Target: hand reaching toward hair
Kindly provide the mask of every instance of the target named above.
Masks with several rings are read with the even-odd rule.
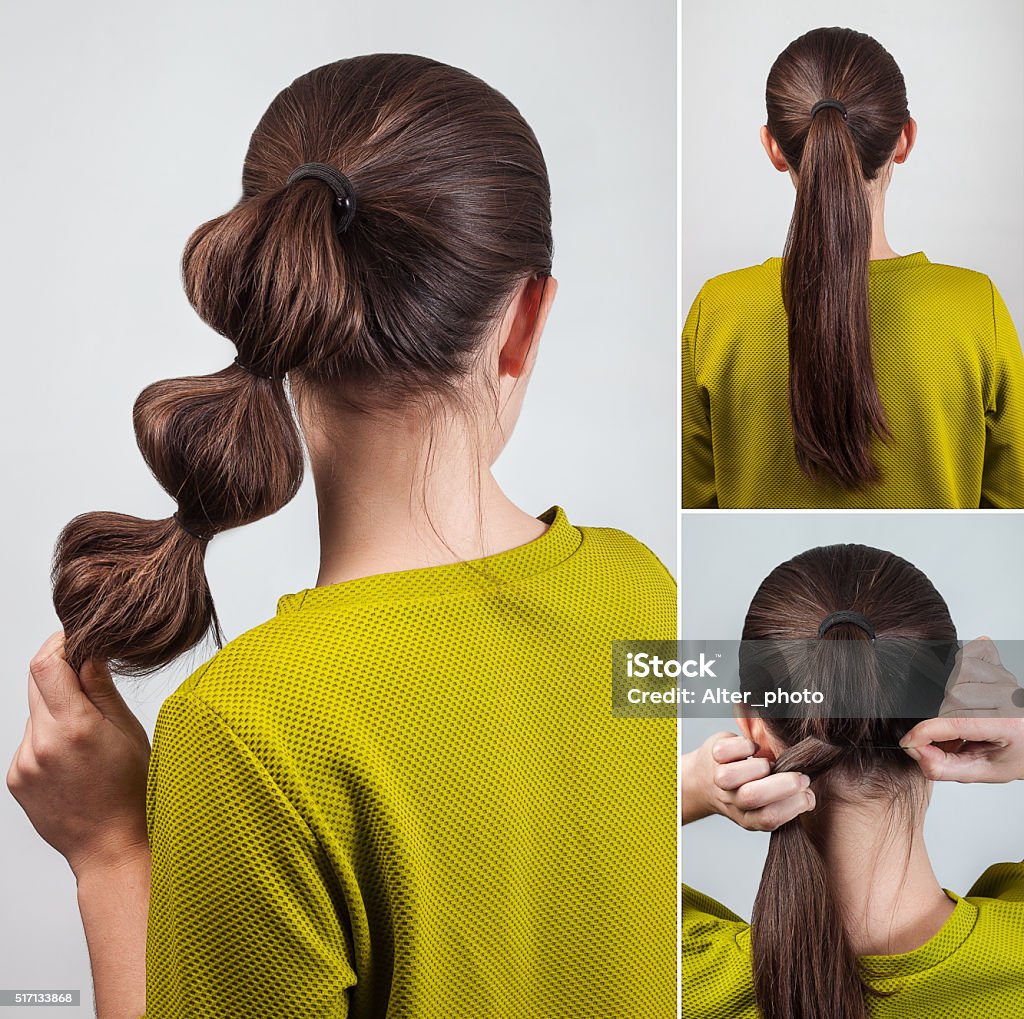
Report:
[[[730,732],[720,732],[710,737],[698,749],[682,757],[682,824],[720,813],[748,831],[772,831],[815,806],[814,794],[809,790],[809,777],[796,772],[772,774],[769,760],[755,756],[759,748],[750,740]]]
[[[921,722],[906,734],[900,744],[918,764],[925,776],[933,781],[954,781],[964,783],[1003,783],[1024,778],[1024,706],[1016,679],[1002,664],[995,645],[989,638],[983,637],[967,643],[962,650],[954,680],[945,697],[938,718]]]

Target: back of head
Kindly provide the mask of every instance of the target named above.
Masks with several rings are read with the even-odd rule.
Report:
[[[789,397],[797,460],[804,473],[815,479],[822,471],[844,488],[855,489],[880,478],[870,446],[874,437],[888,438],[886,419],[874,376],[868,296],[868,267],[871,238],[871,215],[867,187],[892,155],[909,116],[903,76],[890,54],[870,36],[845,28],[818,28],[798,38],[779,55],[769,73],[766,90],[767,126],[798,179],[796,201],[784,252],[782,288],[789,329]],[[836,105],[815,105],[829,99]]]
[[[766,1019],[866,1019],[863,988],[821,849],[831,809],[843,802],[883,797],[892,804],[894,816],[910,821],[922,806],[927,784],[916,765],[898,746],[899,740],[921,718],[899,716],[896,710],[910,699],[921,701],[910,688],[919,678],[887,661],[917,642],[955,646],[956,631],[944,600],[923,572],[895,554],[856,543],[813,548],[776,567],[760,586],[751,603],[743,628],[743,640],[781,647],[797,641],[807,653],[792,657],[786,681],[796,691],[810,686],[825,693],[825,704],[841,703],[852,686],[860,703],[877,706],[873,717],[808,716],[763,718],[765,726],[783,748],[772,769],[776,772],[797,771],[811,776],[818,807],[773,831],[752,919],[754,980],[759,1010]],[[741,659],[741,684],[759,704],[763,678],[757,669],[744,668]],[[925,710],[936,714],[943,694],[939,685]]]
[[[369,406],[465,396],[463,380],[473,372],[489,331],[500,319],[525,279],[550,276],[552,249],[549,184],[544,159],[533,132],[509,100],[469,72],[420,56],[383,53],[338,60],[301,75],[272,101],[252,135],[242,174],[242,195],[232,209],[195,229],[185,248],[181,266],[187,297],[203,320],[235,345],[239,362],[211,375],[164,380],[145,388],[134,406],[134,424],[141,452],[157,480],[178,503],[176,516],[153,521],[115,513],[88,513],[71,520],[58,539],[53,571],[55,608],[65,628],[67,659],[74,667],[95,656],[127,675],[152,671],[194,645],[212,628],[222,639],[204,570],[205,544],[215,533],[272,515],[295,495],[303,475],[303,447],[284,385],[285,374],[297,378],[301,395]],[[320,174],[291,176],[296,167],[321,163]]]

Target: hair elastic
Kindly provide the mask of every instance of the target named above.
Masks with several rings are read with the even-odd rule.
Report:
[[[211,539],[213,535],[208,535],[197,532],[193,530],[184,523],[179,515],[179,511],[176,511],[171,517],[181,529],[198,540],[203,542],[207,542]]]
[[[258,371],[252,367],[240,361],[237,355],[234,359],[233,363],[255,377],[272,380],[279,381],[283,379],[285,375],[279,375],[269,374]]]
[[[340,211],[336,225],[337,233],[341,234],[349,227],[355,215],[356,209],[356,199],[355,192],[350,180],[340,171],[329,165],[316,162],[300,164],[289,174],[286,183],[290,184],[297,180],[305,178],[315,178],[328,184],[333,191]]]
[[[818,629],[818,638],[822,637],[827,630],[834,626],[845,623],[853,624],[866,632],[871,639],[875,640],[875,632],[869,620],[861,613],[848,610],[842,610],[833,613],[824,618],[821,622]]]
[[[819,110],[826,108],[834,108],[841,112],[844,120],[847,120],[847,109],[844,104],[834,99],[824,99],[816,102],[812,107],[810,111],[810,116],[812,119]]]

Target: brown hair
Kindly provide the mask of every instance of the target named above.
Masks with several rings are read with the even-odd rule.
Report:
[[[767,126],[798,179],[795,205],[784,250],[782,288],[789,333],[789,399],[797,461],[802,471],[813,480],[823,471],[845,489],[855,489],[880,478],[871,450],[872,437],[890,438],[873,368],[868,281],[871,217],[866,187],[893,153],[909,114],[903,76],[890,54],[871,36],[845,28],[818,28],[797,38],[778,56],[768,76],[766,90]],[[838,100],[848,113],[827,106],[811,116],[813,104],[822,99]]]
[[[796,771],[811,775],[818,807],[773,831],[752,918],[752,945],[755,991],[760,1014],[767,1019],[866,1019],[863,985],[821,850],[831,807],[849,797],[889,797],[895,816],[909,821],[923,805],[926,783],[915,763],[898,746],[899,740],[920,718],[891,717],[891,706],[906,702],[890,684],[909,682],[906,670],[886,668],[885,659],[913,642],[947,642],[955,649],[956,631],[944,600],[924,574],[900,556],[856,543],[813,548],[776,567],[761,584],[746,615],[742,639],[782,647],[796,640],[811,653],[791,657],[788,682],[795,691],[811,686],[826,693],[826,703],[842,702],[844,688],[856,687],[863,701],[876,706],[872,717],[764,717],[764,724],[786,748],[775,761],[774,772]],[[867,618],[878,640],[852,621],[830,626],[818,641],[818,627],[829,614],[847,609]],[[758,704],[764,674],[741,664],[741,684]],[[943,694],[939,685],[924,713],[936,714]]]
[[[187,242],[181,264],[186,295],[202,319],[234,344],[240,361],[269,379],[233,365],[210,375],[167,380],[149,385],[135,401],[134,422],[139,448],[157,480],[178,503],[178,519],[146,520],[117,513],[87,513],[74,518],[58,537],[53,566],[54,605],[65,629],[67,658],[74,667],[95,656],[125,675],[150,672],[196,644],[212,629],[219,645],[222,636],[204,571],[205,537],[271,515],[295,496],[303,477],[303,447],[281,375],[297,376],[301,391],[367,404],[441,395],[456,398],[489,330],[502,316],[524,280],[550,276],[552,257],[550,193],[545,161],[533,131],[508,99],[467,71],[412,54],[371,54],[340,60],[305,73],[276,96],[253,132],[242,171],[242,196],[230,211],[198,227]],[[307,178],[285,183],[290,171],[303,162],[324,162],[346,174],[357,197],[355,218],[341,234],[336,229],[334,193],[321,181]]]

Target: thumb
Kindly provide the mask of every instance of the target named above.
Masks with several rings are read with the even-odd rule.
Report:
[[[993,719],[988,717],[965,717],[951,714],[942,717],[924,720],[907,732],[900,742],[901,748],[920,748],[930,743],[941,742],[958,739],[985,742],[989,741],[993,733]]]
[[[980,636],[964,645],[962,652],[964,658],[973,657],[997,665],[1002,665],[996,645],[988,636]]]
[[[79,681],[82,690],[92,703],[106,716],[128,707],[116,686],[106,662],[100,659],[88,659],[79,669]]]
[[[915,759],[925,777],[933,781],[975,782],[984,781],[991,768],[990,762],[982,755],[949,753],[934,744],[908,749],[907,753]]]

